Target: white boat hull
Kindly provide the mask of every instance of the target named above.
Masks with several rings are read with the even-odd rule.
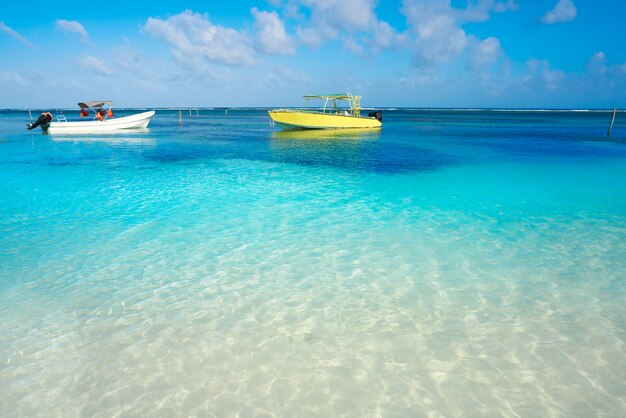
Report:
[[[149,111],[129,116],[109,118],[103,121],[96,120],[82,121],[61,121],[51,122],[46,131],[50,134],[81,134],[104,133],[127,129],[143,128],[147,127],[151,119],[155,115],[155,111]]]

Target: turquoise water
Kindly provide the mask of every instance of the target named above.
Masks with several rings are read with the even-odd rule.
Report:
[[[381,132],[288,134],[270,126],[265,110],[207,110],[178,126],[174,111],[159,111],[146,132],[102,136],[58,137],[24,130],[27,112],[0,112],[0,415],[7,416],[422,416],[621,416],[626,409],[626,135],[623,114],[618,115],[611,140],[605,138],[610,114],[597,112],[530,112],[387,110]]]

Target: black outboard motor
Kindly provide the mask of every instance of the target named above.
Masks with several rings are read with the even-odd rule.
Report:
[[[42,125],[42,129],[46,128],[46,124],[47,125],[51,122],[53,118],[52,115],[48,112],[43,112],[39,117],[34,123],[30,123],[27,128],[28,130],[32,130],[38,126]]]
[[[374,117],[379,121],[382,123],[382,112],[380,111],[372,111],[374,112],[369,112],[368,116],[370,117]]]

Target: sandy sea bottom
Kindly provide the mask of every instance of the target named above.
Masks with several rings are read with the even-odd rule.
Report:
[[[11,172],[1,189],[5,207],[1,227],[0,362],[0,414],[8,416],[460,416],[621,416],[626,409],[626,307],[626,226],[624,186],[625,160],[550,162],[539,165],[516,162],[455,165],[443,169],[390,174],[333,167],[230,158],[165,161],[152,158],[124,161],[109,155],[103,160],[71,159],[62,163],[5,164]]]

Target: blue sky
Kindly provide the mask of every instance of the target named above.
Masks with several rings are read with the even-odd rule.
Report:
[[[296,0],[146,2],[113,0],[98,2],[5,2],[0,11],[0,107],[70,107],[80,100],[109,99],[123,107],[202,106],[299,106],[303,94],[346,92],[363,95],[363,106],[577,108],[626,108],[626,1],[618,0]]]

